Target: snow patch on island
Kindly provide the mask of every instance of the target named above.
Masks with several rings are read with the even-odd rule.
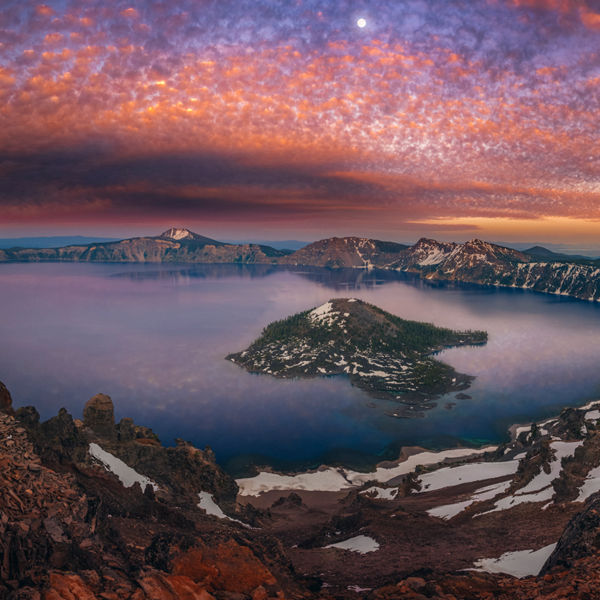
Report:
[[[370,536],[360,535],[355,537],[336,543],[325,546],[325,548],[333,548],[346,550],[359,553],[360,554],[364,554],[377,551],[380,546],[378,542]]]
[[[138,473],[121,460],[103,449],[97,443],[90,443],[89,448],[90,455],[100,462],[106,470],[116,475],[124,487],[129,488],[138,482],[144,491],[147,485],[151,485],[156,492],[160,487],[147,477]]]
[[[330,323],[333,319],[333,315],[338,313],[333,310],[333,305],[331,302],[327,302],[309,312],[309,316],[313,322],[325,322]]]

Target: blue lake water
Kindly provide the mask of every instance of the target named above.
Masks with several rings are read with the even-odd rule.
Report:
[[[117,417],[130,416],[138,423],[151,426],[168,445],[177,436],[214,449],[220,462],[234,473],[241,473],[248,465],[269,463],[278,468],[300,468],[338,461],[357,467],[396,456],[401,445],[419,445],[432,448],[503,441],[510,423],[537,420],[557,413],[563,406],[580,404],[600,396],[600,305],[524,291],[441,285],[434,286],[402,274],[353,270],[286,270],[263,266],[207,265],[196,266],[79,264],[0,264],[0,376],[13,395],[15,406],[34,404],[46,419],[63,406],[78,418],[87,399],[100,391],[109,394],[115,402]],[[449,349],[438,356],[460,371],[478,377],[468,391],[470,401],[445,397],[423,419],[396,419],[386,415],[395,404],[371,398],[341,377],[306,380],[284,380],[249,374],[223,358],[248,346],[268,323],[336,297],[362,298],[402,317],[459,329],[486,329],[490,340],[485,347]],[[444,405],[457,402],[451,410]]]

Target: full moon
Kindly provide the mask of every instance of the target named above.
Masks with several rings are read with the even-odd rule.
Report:
[[[356,23],[359,28],[363,28],[367,25],[367,21],[363,18],[359,18]]]

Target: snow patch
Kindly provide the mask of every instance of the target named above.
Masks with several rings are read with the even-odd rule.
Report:
[[[334,548],[352,551],[360,554],[364,554],[377,551],[380,547],[378,542],[370,536],[360,535],[355,537],[336,543],[325,546],[325,548]]]
[[[496,502],[493,509],[482,514],[506,510],[523,503],[533,503],[546,501],[550,501],[554,494],[554,490],[551,486],[552,481],[558,477],[562,469],[562,459],[573,455],[575,449],[583,443],[582,441],[570,442],[555,441],[551,443],[551,448],[555,451],[554,458],[550,463],[550,470],[548,474],[542,469],[527,485],[515,492],[515,494],[502,498]]]
[[[600,419],[600,410],[596,409],[597,410],[592,410],[585,413],[584,418],[584,420],[589,421],[595,421],[599,419]]]
[[[222,510],[216,503],[213,496],[208,492],[198,492],[198,494],[200,501],[197,505],[199,508],[205,511],[207,515],[214,516],[221,519],[225,519],[239,523],[245,526],[248,525],[225,514]]]
[[[111,472],[118,477],[124,487],[128,488],[133,486],[137,481],[140,485],[143,491],[147,485],[151,485],[156,492],[160,487],[147,477],[138,473],[121,460],[103,449],[97,443],[90,443],[89,448],[90,455],[100,462],[107,471]]]
[[[346,479],[341,471],[333,468],[329,468],[311,473],[303,473],[293,476],[283,475],[275,473],[263,472],[254,477],[235,480],[239,486],[241,495],[250,495],[257,496],[265,492],[272,490],[295,490],[318,491],[338,491],[352,486],[351,482]]]
[[[579,489],[579,494],[576,501],[583,502],[593,494],[600,491],[600,465],[590,470],[584,481],[583,485]]]
[[[538,575],[544,564],[556,547],[556,543],[534,550],[528,550],[509,552],[503,554],[498,558],[479,559],[474,564],[476,569],[490,573],[504,573],[512,575],[519,578]]]
[[[295,475],[286,475],[268,472],[262,472],[252,478],[245,478],[237,480],[241,495],[252,495],[256,496],[271,490],[337,491],[353,487],[359,487],[369,482],[385,483],[399,476],[405,475],[415,470],[416,467],[436,464],[442,462],[446,459],[451,459],[474,456],[495,450],[494,446],[480,449],[459,448],[438,452],[424,452],[413,455],[394,466],[389,468],[379,467],[374,471],[365,473],[329,467],[314,472],[302,473]],[[499,477],[497,467],[492,467],[493,473],[481,479],[488,479],[494,477]],[[478,463],[484,472],[487,466],[507,463]],[[516,471],[517,464],[513,467]]]
[[[476,490],[469,499],[465,501],[433,508],[427,511],[430,516],[441,518],[445,520],[451,519],[473,503],[492,499],[499,494],[505,492],[510,485],[511,480],[495,484]]]
[[[422,475],[420,479],[421,485],[421,493],[428,492],[458,485],[495,478],[512,475],[518,470],[518,461],[511,461],[490,463],[486,462],[468,464],[455,467],[444,468]]]
[[[399,492],[398,488],[385,488],[373,486],[359,493],[364,496],[375,499],[394,500]]]

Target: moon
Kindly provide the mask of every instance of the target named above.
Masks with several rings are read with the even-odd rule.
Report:
[[[361,17],[356,22],[357,26],[362,29],[362,28],[366,27],[367,23],[366,19],[365,19]]]

